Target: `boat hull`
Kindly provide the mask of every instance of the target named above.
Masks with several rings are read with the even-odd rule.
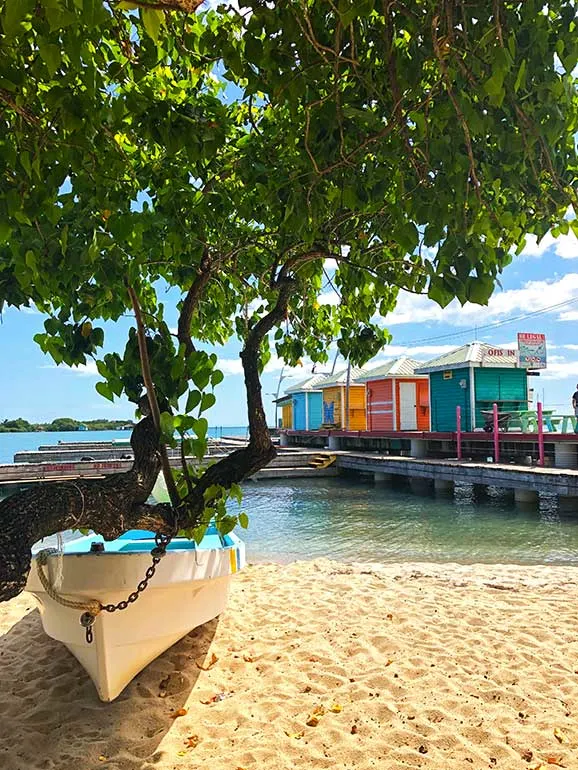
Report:
[[[44,629],[48,635],[64,644],[79,661],[94,682],[100,699],[106,702],[114,700],[137,674],[163,652],[193,629],[218,616],[226,607],[232,575],[244,565],[244,546],[239,539],[229,535],[230,547],[198,549],[169,550],[157,566],[155,574],[137,600],[125,609],[110,613],[103,611],[96,617],[93,627],[93,643],[87,644],[85,630],[80,624],[81,611],[63,606],[47,594],[40,580],[34,562],[26,588],[37,600]],[[152,562],[149,551],[132,551],[128,540],[124,551],[97,553],[66,553],[61,557],[51,556],[45,568],[52,584],[56,586],[59,594],[77,601],[97,599],[103,604],[117,604],[133,592]]]

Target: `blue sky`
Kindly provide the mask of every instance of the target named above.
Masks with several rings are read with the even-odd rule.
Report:
[[[443,310],[425,297],[402,294],[395,312],[384,322],[393,334],[393,342],[376,358],[375,362],[406,354],[424,361],[474,339],[515,348],[517,332],[541,332],[547,335],[548,367],[535,381],[536,389],[548,407],[567,412],[578,378],[578,240],[571,234],[555,240],[548,236],[538,245],[531,239],[522,255],[516,258],[503,274],[502,289],[497,290],[486,307],[453,303]],[[0,326],[0,359],[3,369],[0,385],[0,419],[22,417],[31,421],[43,421],[62,416],[84,419],[125,419],[133,417],[132,405],[123,400],[111,404],[97,394],[94,387],[99,378],[93,363],[76,370],[54,366],[33,341],[33,335],[42,329],[44,317],[35,311],[8,309],[3,314]],[[233,342],[217,351],[225,378],[217,390],[217,403],[208,415],[212,427],[246,425],[246,412],[238,343]],[[263,390],[271,425],[274,418],[272,398],[278,387],[283,362],[273,356],[263,376]],[[123,318],[116,324],[105,324],[106,350],[123,349],[131,318]],[[311,367],[306,362],[295,370],[285,370],[281,390],[307,376]],[[321,301],[336,301],[331,292],[326,292]],[[475,328],[496,323],[502,324],[492,330]],[[176,314],[171,318],[167,308],[167,322],[176,326]],[[543,310],[540,314],[517,321],[513,319]]]

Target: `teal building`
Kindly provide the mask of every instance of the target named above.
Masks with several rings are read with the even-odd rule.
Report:
[[[472,342],[427,362],[415,370],[415,374],[428,374],[431,426],[433,432],[456,432],[456,406],[461,406],[461,425],[463,432],[482,428],[486,421],[484,413],[492,410],[495,402],[500,412],[522,411],[528,409],[528,370],[519,366],[517,350],[494,347],[484,343]]]

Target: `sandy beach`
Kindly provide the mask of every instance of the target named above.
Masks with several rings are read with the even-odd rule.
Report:
[[[181,640],[137,677],[114,704],[101,704],[87,675],[65,648],[44,635],[32,597],[25,594],[0,607],[0,769],[5,770],[201,770],[321,768],[469,770],[564,767],[578,769],[578,568],[494,566],[341,564],[323,560],[282,566],[273,564],[250,566],[236,577],[227,613]]]

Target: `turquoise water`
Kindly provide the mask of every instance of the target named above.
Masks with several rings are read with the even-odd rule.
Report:
[[[403,488],[389,488],[364,480],[329,478],[270,482],[248,482],[242,507],[250,517],[249,530],[237,532],[246,541],[248,561],[270,560],[281,561],[327,557],[341,561],[369,561],[388,562],[425,561],[471,563],[569,564],[578,566],[578,517],[559,514],[555,496],[541,497],[539,509],[520,509],[505,491],[490,488],[486,496],[477,499],[471,486],[457,486],[453,497],[418,496]]]
[[[122,431],[110,430],[108,431],[85,431],[14,433],[0,433],[0,464],[12,463],[14,455],[17,451],[36,450],[41,445],[55,445],[61,442],[67,442],[124,441],[129,441],[131,431]],[[230,435],[240,435],[245,436],[247,431],[246,427],[211,427],[208,432],[209,437],[218,437]]]

